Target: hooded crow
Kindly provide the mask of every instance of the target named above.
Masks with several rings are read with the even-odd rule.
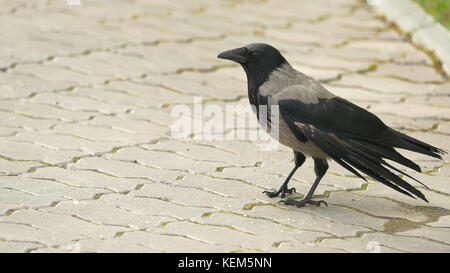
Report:
[[[420,172],[420,166],[398,153],[394,148],[405,149],[441,159],[440,153],[445,155],[445,151],[399,132],[384,124],[378,117],[348,101],[331,93],[315,80],[296,70],[290,65],[277,49],[267,44],[256,43],[223,52],[216,57],[239,63],[243,68],[247,76],[249,102],[258,111],[263,105],[268,118],[273,105],[278,107],[279,114],[278,131],[278,142],[293,149],[295,161],[295,166],[277,191],[264,191],[271,198],[280,195],[283,199],[286,193],[292,193],[296,188],[287,189],[289,181],[298,168],[305,162],[307,155],[314,160],[316,178],[310,190],[302,200],[287,199],[282,201],[287,205],[293,205],[299,207],[309,204],[318,205],[327,203],[323,200],[317,201],[311,200],[315,190],[328,168],[327,160],[333,160],[355,175],[365,180],[360,172],[396,190],[413,198],[417,197],[428,202],[423,194],[392,171],[395,171],[416,181],[425,186],[414,178],[384,160],[388,159]],[[262,119],[258,116],[259,121],[270,133],[273,123],[270,118]]]

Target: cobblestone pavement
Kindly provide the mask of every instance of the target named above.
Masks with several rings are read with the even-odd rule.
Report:
[[[369,7],[356,0],[274,1],[149,1],[145,0],[123,1],[3,1],[0,5],[1,30],[0,59],[0,252],[287,252],[450,252],[450,163],[411,153],[405,152],[423,167],[423,174],[406,171],[426,184],[430,189],[413,182],[429,199],[430,203],[406,197],[375,181],[364,182],[334,163],[316,191],[316,197],[326,199],[329,207],[291,208],[265,196],[261,191],[277,188],[293,166],[293,152],[281,146],[275,151],[262,151],[258,141],[232,140],[178,139],[171,134],[171,125],[178,119],[171,114],[177,104],[194,105],[194,97],[201,97],[204,105],[248,105],[245,74],[240,67],[215,58],[220,51],[259,41],[277,46],[296,68],[323,82],[328,89],[379,115],[386,123],[412,136],[448,150],[450,129],[450,83],[432,57],[412,44],[391,24],[376,16]],[[314,177],[311,159],[294,176],[292,184],[300,197],[308,191]]]

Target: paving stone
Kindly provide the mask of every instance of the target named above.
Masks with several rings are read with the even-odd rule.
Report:
[[[0,236],[6,240],[10,241],[19,240],[35,240],[47,245],[62,244],[76,238],[84,238],[97,237],[101,235],[106,238],[115,236],[113,235],[120,230],[124,228],[116,227],[102,226],[85,220],[80,218],[75,215],[66,215],[49,213],[36,210],[23,210],[15,212],[12,216],[2,216],[0,219]],[[8,231],[9,227],[16,227],[14,231]],[[68,229],[69,225],[73,228]]]
[[[377,69],[372,73],[376,75],[391,77],[397,77],[403,79],[412,81],[425,82],[443,82],[443,77],[436,70],[429,66],[421,65],[407,65],[400,63],[388,63],[377,65]]]
[[[422,94],[435,90],[436,86],[435,84],[425,83],[415,83],[398,79],[388,77],[380,79],[380,77],[371,77],[364,75],[355,74],[353,75],[343,76],[341,80],[334,83],[345,86],[355,86],[360,87],[380,93],[395,94],[415,95]]]
[[[56,198],[52,196],[34,195],[28,192],[24,191],[16,190],[12,188],[1,188],[0,195],[3,201],[2,205],[3,215],[7,216],[11,215],[17,211],[24,209],[44,207],[55,205],[55,204],[64,199],[62,198]]]
[[[345,252],[362,253],[403,253],[406,251],[397,249],[389,245],[383,240],[382,242],[368,239],[367,238],[361,239],[363,238],[346,238],[344,239],[330,239],[324,240],[320,243],[320,247],[335,249],[345,250]]]
[[[142,230],[159,226],[165,222],[173,220],[173,217],[163,216],[156,216],[137,211],[127,210],[106,202],[100,204],[94,200],[75,200],[71,201],[62,201],[56,206],[41,209],[52,213],[67,214],[75,214],[82,218],[100,225],[123,227],[125,231],[128,229],[135,230]]]
[[[7,175],[25,172],[33,168],[34,167],[40,166],[44,166],[44,165],[38,162],[32,161],[28,162],[20,161],[15,161],[8,158],[7,159],[3,158],[0,158],[0,173],[3,175]]]
[[[187,173],[182,170],[170,170],[160,169],[150,166],[145,165],[139,162],[115,161],[97,157],[88,157],[80,160],[68,166],[73,170],[84,170],[92,174],[93,173],[97,172],[106,178],[110,177],[111,178],[117,177],[125,179],[135,179],[137,183],[141,180],[149,182],[170,180],[168,181],[173,181],[177,179],[177,177],[181,177]]]
[[[67,134],[76,136],[76,137],[88,139],[93,141],[97,141],[110,142],[116,144],[127,145],[134,143],[144,143],[149,141],[152,139],[148,135],[140,134],[133,134],[132,132],[121,130],[117,128],[107,125],[103,126],[84,124],[74,124],[70,123],[64,124],[65,123],[57,125],[53,129],[54,134]],[[159,126],[156,128],[160,128]]]
[[[0,153],[3,157],[10,158],[14,161],[21,160],[27,160],[39,162],[43,164],[54,164],[62,162],[66,162],[70,161],[72,157],[75,157],[82,154],[80,151],[59,150],[55,147],[50,147],[45,145],[41,145],[33,143],[23,142],[2,141],[0,147]]]
[[[102,192],[126,192],[133,189],[139,185],[152,182],[148,180],[136,178],[137,179],[129,178],[119,178],[105,172],[101,168],[83,169],[73,169],[55,168],[39,168],[36,172],[28,174],[28,177],[40,179],[50,179],[63,184],[67,184],[70,187],[91,188],[99,190]],[[93,192],[92,196],[97,195]]]
[[[446,252],[450,251],[450,242],[449,244],[450,239],[447,235],[449,231],[449,229],[443,228],[430,228],[426,227],[398,233],[399,235],[414,236],[421,238],[425,238],[438,243],[442,244],[443,246],[447,245],[448,249]]]
[[[278,247],[270,251],[274,253],[280,252],[283,253],[342,253],[349,252],[342,249],[337,248],[327,247],[318,246],[314,244],[310,243],[306,244],[302,244],[294,243],[288,240],[287,240],[280,242]]]
[[[106,204],[117,206],[123,209],[140,213],[144,213],[149,215],[158,216],[174,217],[180,219],[195,217],[198,217],[206,211],[214,208],[206,206],[188,206],[171,201],[163,198],[143,196],[138,197],[129,195],[117,194],[114,195],[105,195],[98,199],[100,203],[108,203]],[[154,211],[154,207],[158,207],[158,211]]]
[[[68,122],[71,121],[76,121],[85,120],[89,118],[92,114],[73,111],[66,109],[62,109],[58,107],[53,105],[43,104],[32,104],[28,102],[20,101],[21,102],[2,101],[0,104],[0,108],[26,116],[31,118],[38,119]]]
[[[63,182],[55,181],[47,178],[45,179],[31,179],[23,178],[19,179],[16,177],[0,177],[0,183],[4,189],[8,189],[20,192],[24,192],[30,195],[47,198],[55,198],[55,200],[67,199],[70,200],[79,200],[92,198],[93,193],[92,188],[84,187],[77,187]],[[100,190],[99,188],[98,192],[105,192],[105,190]]]
[[[83,240],[58,247],[58,250],[65,252],[74,253],[90,253],[94,252],[113,253],[121,253],[125,252],[140,253],[151,253],[162,252],[157,249],[153,249],[140,242],[130,242],[129,240],[113,238],[111,239],[99,239],[89,239]]]
[[[450,227],[450,216],[442,216],[444,217],[440,217],[438,221],[433,223],[430,223],[429,226],[437,227],[441,228],[440,227],[446,228]]]
[[[249,248],[255,250],[263,249],[265,245],[269,244],[271,239],[270,237],[249,236],[243,232],[225,227],[210,225],[196,224],[188,222],[187,223],[181,222],[169,223],[164,228],[164,233],[173,234],[184,236],[188,235],[193,238],[202,241],[210,243],[215,242],[219,244],[223,244],[236,247]],[[224,236],[217,236],[218,233],[222,234]],[[188,229],[190,233],[186,233]]]
[[[28,252],[36,248],[40,248],[41,246],[40,244],[31,242],[23,242],[19,241],[15,242],[7,242],[1,241],[0,244],[0,252],[5,253],[17,253]]]
[[[226,244],[222,245],[217,243],[209,243],[190,236],[185,236],[182,234],[171,233],[163,231],[159,233],[147,232],[128,232],[123,235],[123,240],[129,240],[133,242],[139,242],[143,245],[159,252],[173,252],[173,248],[181,249],[185,252],[192,253],[205,251],[206,252],[239,252],[243,250],[243,248],[238,246],[234,246]]]
[[[370,233],[366,234],[361,237],[370,242],[372,241],[381,244],[385,245],[397,250],[407,252],[423,252],[438,253],[443,252],[448,253],[450,250],[449,244],[444,244],[427,239],[421,236],[417,237],[413,236],[406,236],[396,235],[394,236],[381,233]]]
[[[362,88],[358,87],[345,86],[335,85],[332,83],[328,84],[325,84],[325,87],[331,92],[350,101],[364,105],[378,104],[386,102],[393,102],[391,103],[398,102],[404,100],[405,95],[397,94],[383,94]]]
[[[274,221],[283,225],[293,226],[295,229],[318,232],[322,233],[317,239],[324,237],[333,237],[352,236],[361,231],[368,231],[366,227],[340,223],[341,222],[334,222],[322,217],[321,216],[316,207],[309,207],[308,211],[302,211],[296,208],[283,207],[261,206],[257,206],[245,213],[251,217],[262,217],[270,221]],[[324,230],[318,229],[320,227],[326,227]],[[291,212],[297,212],[294,214]]]

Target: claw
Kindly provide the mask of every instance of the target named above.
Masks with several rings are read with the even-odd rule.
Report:
[[[294,192],[296,192],[296,190],[294,187],[290,189],[287,189],[287,192],[291,194]]]
[[[313,200],[309,200],[303,199],[298,201],[298,200],[291,199],[288,199],[284,200],[279,201],[283,203],[286,205],[290,205],[298,207],[302,207],[306,204],[309,204],[319,206],[323,203],[324,205],[328,207],[327,203],[325,201],[321,200],[317,201]]]
[[[328,207],[327,203],[323,200],[319,200],[318,202],[317,200],[317,206],[321,206],[319,205],[323,203],[326,207]]]
[[[271,192],[269,191],[263,191],[264,195],[265,194],[270,198],[276,197],[279,193],[278,191]]]
[[[296,192],[296,189],[294,188],[286,189],[288,188],[281,188],[277,191],[273,191],[273,192],[268,191],[264,191],[262,192],[268,196],[268,197],[272,198],[278,196],[279,194],[281,198],[284,198],[286,194],[286,193],[293,194],[291,193]]]

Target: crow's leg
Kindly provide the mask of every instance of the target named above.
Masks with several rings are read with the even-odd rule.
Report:
[[[295,166],[294,167],[286,179],[277,191],[275,191],[271,192],[267,191],[262,192],[264,193],[271,198],[275,197],[279,195],[280,195],[281,198],[284,198],[286,193],[292,194],[291,193],[295,192],[295,188],[292,188],[288,189],[287,186],[291,178],[299,167],[305,162],[306,158],[302,153],[294,151],[295,162]]]
[[[297,207],[301,207],[305,205],[306,204],[310,204],[318,206],[320,206],[320,204],[323,204],[327,206],[326,202],[322,200],[318,201],[311,200],[312,197],[315,190],[322,178],[325,174],[328,168],[328,164],[326,160],[327,159],[324,159],[314,158],[315,168],[316,179],[315,179],[314,183],[307,194],[304,198],[305,199],[299,200],[289,199],[280,201],[282,202],[286,205],[292,205]]]

